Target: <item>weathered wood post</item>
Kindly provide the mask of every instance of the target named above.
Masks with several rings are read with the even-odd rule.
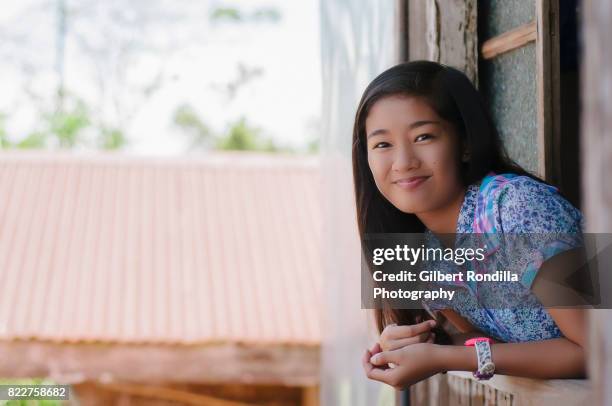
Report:
[[[582,150],[584,211],[586,216],[588,232],[599,233],[612,233],[612,155],[612,52],[610,48],[610,38],[612,38],[612,3],[608,0],[584,0],[583,39],[585,52],[583,59],[584,63],[582,72],[583,82],[582,96],[583,102],[583,111],[581,144]],[[595,405],[612,405],[612,387],[609,383],[612,379],[612,310],[607,310],[591,310],[589,372],[593,382]],[[602,286],[601,295],[612,294]]]

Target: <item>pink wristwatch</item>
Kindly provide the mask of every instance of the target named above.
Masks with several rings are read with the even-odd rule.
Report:
[[[478,365],[478,370],[472,373],[474,377],[479,380],[487,380],[494,377],[495,365],[492,360],[490,344],[494,342],[493,340],[487,337],[477,337],[466,340],[464,344],[466,346],[474,346],[476,350]]]

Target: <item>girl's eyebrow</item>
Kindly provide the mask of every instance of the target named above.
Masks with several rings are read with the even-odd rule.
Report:
[[[383,134],[388,133],[388,130],[384,129],[378,129],[370,133],[367,137],[367,139],[369,139],[374,136]]]
[[[418,127],[429,124],[439,124],[439,121],[425,120],[421,120],[413,123],[408,126],[409,129],[412,130]],[[369,134],[366,139],[368,139],[374,136],[383,134],[388,133],[388,130],[384,129],[377,129]]]

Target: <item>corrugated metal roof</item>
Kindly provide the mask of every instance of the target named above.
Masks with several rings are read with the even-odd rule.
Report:
[[[0,340],[29,339],[61,341],[198,344],[223,342],[317,344],[320,340],[320,304],[322,279],[320,257],[321,226],[318,164],[313,158],[281,157],[234,153],[179,159],[138,158],[103,154],[90,156],[44,153],[5,153],[0,153]]]

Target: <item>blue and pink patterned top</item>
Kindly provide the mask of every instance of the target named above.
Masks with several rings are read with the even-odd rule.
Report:
[[[557,325],[530,289],[534,279],[542,263],[556,254],[582,245],[583,218],[580,212],[558,193],[557,189],[526,176],[489,173],[485,178],[467,188],[458,219],[456,248],[461,246],[461,237],[473,237],[475,233],[485,233],[487,252],[485,256],[495,253],[499,246],[499,239],[508,234],[530,234],[535,237],[524,238],[514,255],[494,255],[489,258],[500,258],[490,261],[466,263],[466,267],[475,267],[474,271],[479,273],[508,268],[518,271],[520,282],[435,282],[452,285],[456,293],[452,301],[439,299],[424,302],[433,310],[451,308],[469,321],[476,327],[492,337],[505,342],[520,342],[550,339],[563,336]],[[495,306],[483,305],[488,300],[495,300]]]

